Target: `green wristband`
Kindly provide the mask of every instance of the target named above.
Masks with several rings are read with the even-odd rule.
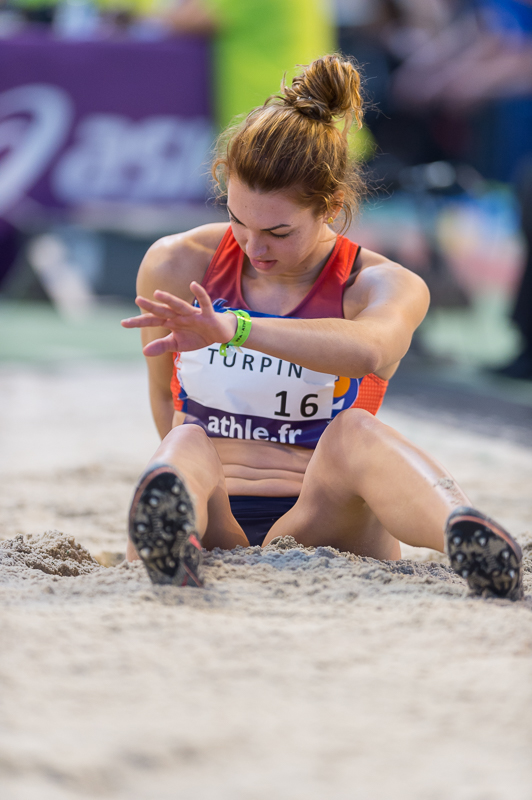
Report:
[[[223,313],[231,313],[235,315],[237,319],[237,326],[235,334],[229,342],[220,344],[219,354],[225,357],[227,354],[227,348],[235,348],[239,350],[241,345],[246,341],[251,331],[252,322],[249,313],[243,310],[228,310]]]

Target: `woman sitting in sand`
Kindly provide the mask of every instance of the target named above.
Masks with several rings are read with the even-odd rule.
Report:
[[[453,568],[465,578],[473,593],[518,599],[521,595],[521,548],[505,530],[470,506],[466,496],[439,463],[375,417],[387,387],[429,306],[429,293],[421,277],[337,234],[331,226],[342,213],[348,221],[360,193],[360,180],[349,158],[348,131],[352,121],[361,124],[360,76],[351,61],[329,55],[312,63],[279,95],[253,111],[222,140],[214,170],[227,195],[229,223],[205,225],[182,234],[165,237],[151,246],[139,270],[137,303],[144,313],[123,322],[124,327],[140,327],[148,363],[151,405],[162,442],[140,480],[131,508],[128,559],[142,558],[152,582],[202,586],[202,548],[263,545],[288,534],[305,546],[327,546],[378,559],[400,559],[400,543],[448,551]]]

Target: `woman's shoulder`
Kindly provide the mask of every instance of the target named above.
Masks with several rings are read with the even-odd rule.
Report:
[[[189,286],[191,281],[201,282],[210,263],[219,245],[229,226],[229,223],[213,223],[194,228],[188,231],[163,237],[155,242],[148,250],[140,267],[138,281],[140,293],[162,289],[182,297],[190,294]]]
[[[362,247],[356,261],[356,268],[348,282],[344,298],[344,312],[346,317],[353,318],[370,307],[386,307],[389,311],[395,306],[400,309],[403,305],[417,310],[424,315],[428,307],[430,297],[425,283],[419,275],[386,257]]]
[[[374,283],[381,286],[386,285],[397,287],[403,284],[410,288],[415,287],[424,292],[427,286],[421,277],[407,268],[385,256],[361,247],[357,260],[358,272],[361,278],[360,283],[369,286]]]

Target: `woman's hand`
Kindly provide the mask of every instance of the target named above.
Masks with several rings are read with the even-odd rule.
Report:
[[[136,298],[136,303],[145,313],[138,316],[122,320],[121,325],[126,328],[163,327],[171,330],[170,334],[162,338],[153,340],[142,349],[145,356],[158,356],[169,351],[181,352],[199,349],[215,343],[222,343],[230,341],[236,332],[237,322],[235,315],[215,312],[208,294],[201,285],[194,281],[189,285],[199,304],[199,308],[165,291],[155,290],[153,301],[140,296]]]

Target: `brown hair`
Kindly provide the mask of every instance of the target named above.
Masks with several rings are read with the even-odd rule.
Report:
[[[335,192],[344,192],[342,207],[348,225],[363,193],[363,184],[358,165],[350,159],[348,133],[354,119],[361,128],[363,115],[359,72],[351,61],[338,55],[327,55],[306,66],[287,88],[283,78],[280,94],[268,98],[263,106],[255,109],[239,124],[229,127],[218,140],[217,155],[212,170],[219,192],[224,195],[228,178],[234,176],[251,189],[263,192],[292,190],[298,202],[314,209],[317,214],[330,212],[337,207]],[[337,122],[344,120],[341,130]]]

